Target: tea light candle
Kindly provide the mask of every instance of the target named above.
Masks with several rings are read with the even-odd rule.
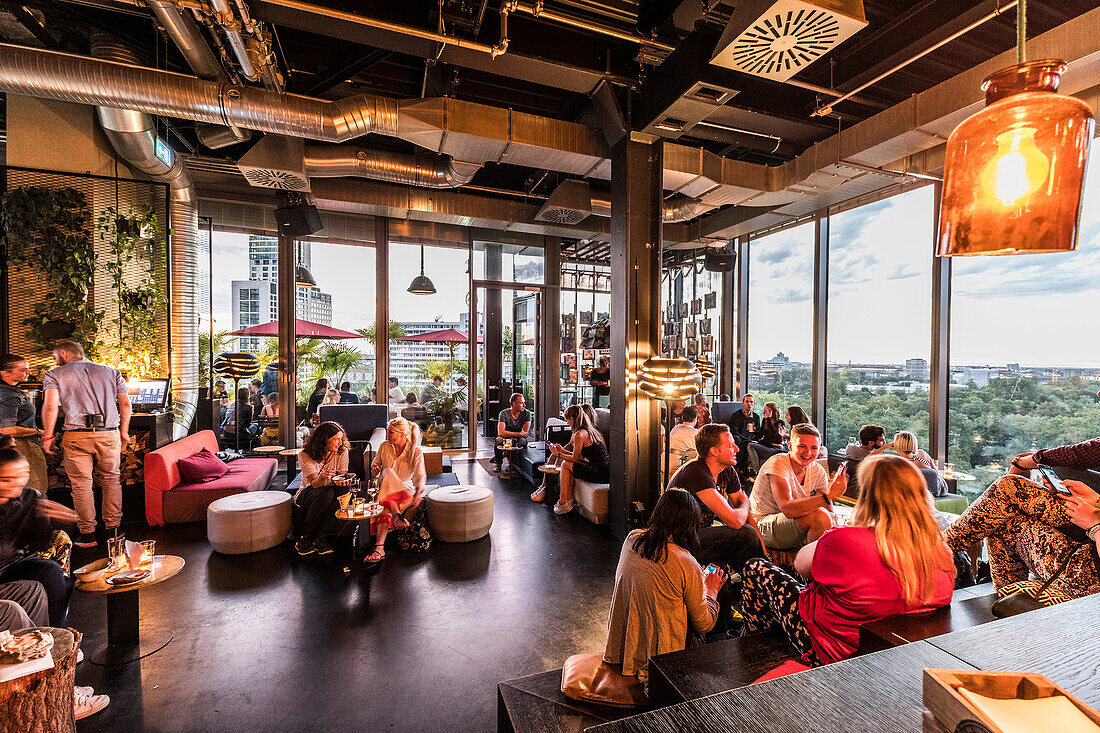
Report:
[[[146,540],[142,542],[143,550],[141,560],[141,565],[147,565],[153,562],[155,555],[155,540]]]

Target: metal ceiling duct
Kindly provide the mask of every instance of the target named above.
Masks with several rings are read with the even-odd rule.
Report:
[[[610,217],[612,212],[610,197],[607,193],[594,193],[586,181],[575,179],[570,179],[563,182],[556,187],[534,217],[536,220],[574,225],[580,222],[590,215]],[[697,217],[715,208],[714,206],[686,196],[674,196],[665,202],[663,209],[663,222],[680,223]]]
[[[466,163],[446,156],[400,153],[347,146],[312,146],[305,146],[304,157],[304,173],[311,178],[361,177],[387,182],[430,188],[454,188],[468,184],[482,167],[481,163]]]
[[[164,32],[172,41],[196,76],[204,80],[225,81],[226,75],[217,58],[206,42],[192,16],[184,13],[168,0],[146,0],[146,4],[153,13]],[[251,139],[251,132],[220,125],[201,124],[196,126],[196,135],[201,143],[210,149],[218,149]]]
[[[181,159],[174,154],[170,165],[156,155],[156,135],[153,120],[145,113],[106,107],[97,107],[97,114],[106,135],[119,155],[131,165],[156,180],[168,183],[170,190],[169,204],[171,229],[170,266],[170,294],[171,314],[170,327],[172,388],[177,419],[175,430],[177,438],[186,434],[197,409],[199,358],[195,294],[197,290],[197,249],[198,233],[197,198],[189,175]],[[92,36],[92,53],[97,57],[110,59],[123,63],[136,64],[137,60],[132,51],[110,36],[97,33]]]
[[[777,81],[787,81],[867,25],[862,0],[741,0],[736,6],[711,59],[712,64]]]

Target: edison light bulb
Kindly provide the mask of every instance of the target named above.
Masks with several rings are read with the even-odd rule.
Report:
[[[998,147],[996,155],[984,171],[983,183],[988,193],[1006,207],[1015,205],[1022,199],[1039,190],[1047,179],[1050,169],[1049,159],[1039,150],[1034,141],[1035,129],[1024,127],[1004,132],[996,137]]]

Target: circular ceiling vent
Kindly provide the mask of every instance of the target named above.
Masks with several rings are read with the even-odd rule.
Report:
[[[276,189],[299,191],[305,192],[310,190],[308,180],[303,176],[292,171],[240,167],[241,172],[252,186]]]
[[[738,5],[717,47],[711,63],[754,75],[781,81],[787,80],[820,58],[866,25],[861,0],[843,0],[826,3],[803,0],[748,0]]]
[[[588,216],[589,212],[566,208],[547,208],[540,212],[536,218],[540,220],[555,223],[574,225],[578,223]]]

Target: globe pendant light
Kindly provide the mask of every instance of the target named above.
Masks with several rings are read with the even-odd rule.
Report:
[[[427,295],[436,293],[436,289],[433,283],[424,273],[424,246],[421,244],[421,269],[420,274],[413,279],[406,292],[414,294]]]
[[[660,399],[666,401],[666,433],[664,459],[664,480],[666,484],[670,477],[670,439],[673,418],[671,402],[689,397],[697,392],[699,372],[696,364],[685,358],[651,357],[642,364],[636,375],[637,387],[640,392],[655,399]]]
[[[988,76],[982,84],[987,107],[959,124],[947,142],[937,254],[941,256],[977,255],[1071,251],[1076,248],[1084,176],[1094,125],[1092,111],[1082,100],[1056,94],[1065,63],[1058,60],[1024,61],[1025,0],[1018,0],[1018,64]]]

